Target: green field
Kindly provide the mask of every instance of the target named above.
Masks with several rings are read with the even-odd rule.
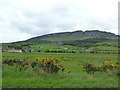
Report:
[[[117,71],[116,70],[110,71],[107,72],[109,73],[101,72],[96,72],[93,74],[87,74],[87,72],[83,71],[82,65],[85,63],[91,63],[97,65],[103,64],[101,63],[104,61],[113,61],[117,62],[118,60],[118,54],[103,54],[81,53],[45,53],[41,52],[25,53],[10,53],[4,52],[3,54],[2,52],[3,61],[7,59],[15,58],[19,58],[22,60],[24,60],[24,58],[28,58],[27,60],[28,62],[32,62],[36,58],[46,58],[50,57],[55,58],[59,58],[61,62],[60,63],[64,66],[66,70],[71,70],[71,73],[63,72],[59,71],[58,73],[54,74],[38,74],[34,72],[30,66],[30,64],[28,69],[24,71],[19,71],[14,68],[7,65],[3,65],[2,76],[2,87],[5,88],[117,88],[118,86],[118,76],[116,75]],[[114,47],[113,49],[115,49]]]

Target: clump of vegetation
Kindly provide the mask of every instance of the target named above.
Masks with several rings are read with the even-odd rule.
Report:
[[[86,64],[83,64],[84,71],[85,71],[89,74],[94,74],[95,71],[97,71],[96,65],[95,67],[94,65],[89,63],[84,63]]]
[[[71,72],[70,70],[66,70],[63,66],[64,65],[60,64],[60,59],[58,58],[51,58],[53,57],[45,58],[41,58],[41,59],[39,58],[35,59],[35,60],[32,58],[30,59],[31,58],[29,57],[23,57],[25,58],[17,57],[19,58],[10,57],[6,56],[8,57],[4,57],[4,59],[2,63],[3,64],[2,67],[3,70],[7,69],[17,71],[25,71],[29,69],[29,71],[32,67],[32,70],[38,74],[42,74],[45,73],[49,74],[54,73],[58,73],[61,69],[61,72],[69,73]],[[34,60],[32,63],[31,61],[28,62],[29,59],[31,60]],[[31,67],[30,69],[28,68]]]
[[[18,59],[17,60],[13,58],[13,59],[8,60],[4,60],[3,63],[4,64],[10,66],[12,66],[8,68],[12,68],[16,70],[16,69],[20,71],[25,71],[28,67],[29,63],[28,62],[24,60],[25,61],[22,61]],[[4,67],[3,68],[4,70]]]
[[[89,74],[94,74],[94,72],[98,71],[99,72],[103,72],[107,73],[108,71],[112,71],[114,69],[120,69],[120,64],[119,66],[118,62],[108,61],[104,61],[103,64],[98,66],[88,63],[83,64],[83,67],[84,71],[85,71]],[[117,75],[119,75],[119,72],[117,72]]]
[[[60,60],[57,58],[53,59],[55,58],[48,57],[50,58],[45,58],[39,59],[41,58],[35,59],[35,61],[31,63],[31,65],[33,69],[33,71],[37,72],[38,74],[45,73],[49,73],[49,74],[53,73],[57,73],[61,70],[64,71],[63,65],[61,63],[60,65]]]

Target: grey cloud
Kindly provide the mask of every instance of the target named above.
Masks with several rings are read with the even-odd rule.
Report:
[[[32,36],[37,36],[45,34],[47,34],[54,31],[56,32],[60,30],[61,31],[66,31],[71,30],[69,31],[74,31],[77,29],[78,29],[82,30],[83,28],[86,29],[94,29],[105,30],[103,29],[109,30],[113,30],[117,29],[117,16],[115,15],[106,17],[105,19],[101,19],[101,16],[96,15],[96,13],[90,12],[93,10],[89,9],[83,5],[72,0],[70,1],[65,0],[67,1],[63,1],[46,6],[37,6],[37,8],[36,8],[33,6],[29,7],[25,7],[25,5],[22,6],[21,4],[17,6],[17,5],[10,4],[6,2],[7,3],[4,3],[6,9],[1,11],[5,13],[0,13],[1,14],[0,19],[0,21],[6,24],[6,26],[1,28],[5,28],[2,30],[12,30],[11,32],[17,31],[18,32],[24,36],[26,35],[26,33],[29,37]],[[81,28],[75,28],[78,24],[80,27]],[[9,12],[6,11],[10,10],[9,11]],[[5,23],[4,21],[5,18]],[[17,37],[16,39],[18,39]],[[21,13],[18,13],[19,12]],[[8,24],[10,25],[7,25]],[[24,32],[24,35],[23,34]]]

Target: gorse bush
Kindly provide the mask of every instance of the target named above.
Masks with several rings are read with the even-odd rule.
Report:
[[[32,62],[31,65],[33,69],[33,71],[37,72],[38,74],[43,73],[57,73],[61,70],[64,69],[62,65],[61,63],[60,65],[60,60],[57,58],[53,59],[55,58],[48,57],[50,58],[45,58],[39,59],[41,58],[34,59],[36,60]]]
[[[31,70],[31,69],[38,74],[46,73],[49,74],[54,73],[58,73],[61,69],[61,72],[69,73],[71,72],[70,70],[66,70],[65,67],[64,69],[62,64],[60,64],[60,59],[58,58],[51,58],[53,57],[45,58],[40,58],[42,59],[38,58],[34,59],[32,58],[26,57],[28,58],[15,58],[11,57],[11,58],[6,57],[6,59],[5,57],[2,63],[3,64],[2,67],[3,70],[7,69],[17,71],[22,71]]]
[[[84,70],[82,71],[85,71],[89,74],[94,74],[95,71],[97,71],[97,69],[95,65],[89,63],[85,63],[84,65],[83,63],[83,68]]]
[[[28,67],[29,63],[25,60],[21,61],[22,60],[18,59],[17,60],[13,58],[13,59],[8,60],[4,60],[2,63],[2,64],[6,64],[6,65],[11,66],[7,68],[20,71],[25,71]],[[4,70],[4,65],[2,65],[3,67]]]
[[[95,74],[93,73],[97,71],[99,72],[103,72],[107,73],[108,71],[112,71],[116,69],[116,70],[119,69],[120,69],[120,66],[118,62],[110,61],[105,61],[101,64],[103,65],[99,65],[97,66],[93,64],[87,63],[83,64],[83,67],[84,71],[85,71],[89,74],[93,74],[91,73]],[[120,72],[117,72],[117,76],[119,73]]]

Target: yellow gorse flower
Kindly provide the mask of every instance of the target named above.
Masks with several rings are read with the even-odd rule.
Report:
[[[59,67],[59,64],[53,64],[58,67]]]
[[[97,66],[100,68],[103,66],[101,65]]]
[[[57,73],[60,69],[61,70],[60,68],[64,67],[60,64],[59,63],[60,59],[59,61],[59,58],[55,58],[50,57],[46,58],[37,58],[33,61],[36,63],[36,70],[37,68],[39,72],[39,69],[43,69],[45,72],[50,73],[55,73],[53,72]],[[70,70],[69,72],[71,72]]]

